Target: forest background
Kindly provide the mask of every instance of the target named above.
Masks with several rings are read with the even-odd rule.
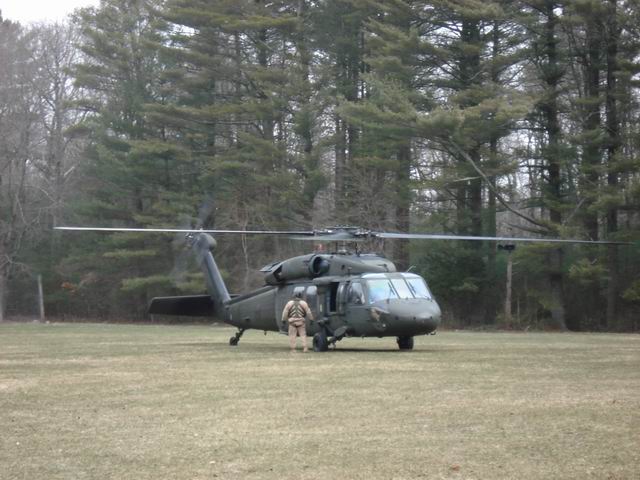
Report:
[[[0,319],[37,314],[37,276],[43,277],[46,315],[60,319],[141,320],[152,296],[202,292],[204,278],[185,260],[182,243],[166,235],[58,232],[54,225],[304,230],[342,224],[388,231],[571,238],[630,241],[640,239],[640,5],[628,0],[522,1],[420,0],[102,0],[98,7],[78,10],[66,22],[25,26],[0,17]],[[513,254],[512,317],[504,316],[507,255],[492,242],[398,241],[374,247],[426,278],[442,306],[449,326],[635,331],[640,328],[640,251],[634,246],[519,246]],[[305,252],[307,246],[291,240],[244,236],[220,239],[216,256],[232,293],[261,285],[260,266]]]

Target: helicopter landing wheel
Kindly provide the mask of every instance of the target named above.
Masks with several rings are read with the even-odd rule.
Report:
[[[414,338],[411,336],[402,336],[397,338],[397,340],[398,346],[400,350],[412,350],[414,346]]]
[[[323,352],[328,350],[329,345],[327,336],[326,331],[322,330],[320,332],[315,334],[313,338],[313,350],[316,352]]]
[[[232,346],[237,346],[241,337],[243,334],[245,330],[246,329],[239,329],[237,333],[232,337],[229,340],[229,345]]]

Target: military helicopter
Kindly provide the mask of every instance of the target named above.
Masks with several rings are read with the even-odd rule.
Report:
[[[357,245],[362,241],[380,239],[412,239],[490,241],[507,243],[522,242],[608,244],[624,244],[619,242],[581,240],[470,236],[383,232],[350,226],[339,226],[320,230],[304,231],[233,230],[141,228],[55,227],[60,230],[119,232],[156,232],[184,234],[205,276],[208,294],[153,298],[147,311],[151,314],[208,317],[215,317],[239,329],[229,341],[229,345],[236,346],[245,331],[251,329],[287,333],[288,325],[280,320],[286,303],[295,295],[305,299],[312,311],[315,320],[307,320],[307,333],[313,336],[313,350],[319,352],[325,351],[332,345],[346,337],[396,337],[399,350],[412,350],[416,335],[434,334],[441,321],[441,310],[424,279],[417,274],[397,271],[393,262],[377,254],[358,252]],[[257,290],[239,295],[231,295],[228,291],[213,256],[217,243],[213,236],[228,234],[257,235],[283,235],[295,239],[336,245],[332,253],[312,253],[269,264],[260,270],[264,275],[265,285]],[[356,246],[352,251],[350,245]]]

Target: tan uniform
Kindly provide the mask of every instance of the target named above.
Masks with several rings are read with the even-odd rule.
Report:
[[[288,322],[288,331],[291,350],[294,351],[296,347],[296,338],[298,334],[301,338],[304,352],[308,352],[307,344],[305,318],[313,321],[313,315],[307,303],[303,300],[295,299],[296,300],[291,300],[285,305],[282,316],[282,322]],[[303,316],[289,316],[290,311],[297,302],[303,313]]]

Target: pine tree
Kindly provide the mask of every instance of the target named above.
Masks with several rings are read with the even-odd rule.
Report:
[[[171,3],[164,17],[173,25],[169,43],[163,49],[164,54],[173,59],[176,66],[164,75],[176,98],[147,107],[155,121],[168,123],[177,133],[172,141],[180,148],[190,153],[194,163],[194,179],[200,191],[212,196],[218,211],[210,226],[237,228],[286,228],[308,226],[312,219],[316,195],[325,184],[318,148],[314,146],[315,103],[311,77],[312,53],[307,29],[310,14],[305,2],[201,2],[184,0]],[[257,251],[270,251],[271,255],[279,255],[279,248],[287,248],[275,239],[243,239],[243,250],[221,246],[223,264],[245,266],[241,284],[231,286],[245,288],[255,282],[246,271],[268,257],[256,256],[250,260],[246,248],[247,242]]]
[[[79,107],[91,113],[82,126],[89,134],[89,161],[83,168],[87,181],[83,200],[73,217],[85,224],[126,227],[139,226],[163,226],[169,217],[174,220],[180,205],[174,205],[180,185],[172,180],[180,168],[181,154],[163,140],[164,131],[148,122],[145,106],[163,96],[159,75],[162,68],[157,47],[162,32],[156,10],[163,2],[150,0],[108,0],[98,7],[82,10],[77,19],[83,37],[82,48],[86,60],[76,66],[76,82],[88,92],[85,99],[79,102]],[[171,263],[161,260],[171,258],[166,240],[137,234],[110,235],[95,236],[93,249],[86,251],[86,237],[79,241],[73,262],[65,261],[61,268],[69,277],[70,291],[80,291],[75,297],[93,296],[97,310],[103,314],[114,314],[113,299],[117,298],[128,310],[125,315],[141,316],[152,294],[172,286],[168,274]]]
[[[362,219],[369,217],[362,212],[363,203],[377,212],[378,208],[368,203],[373,192],[365,192],[369,186],[375,186],[380,180],[378,173],[368,169],[363,164],[364,159],[371,155],[370,139],[364,128],[339,109],[341,104],[359,105],[369,94],[365,77],[370,69],[366,56],[369,51],[366,23],[380,13],[375,2],[355,0],[332,0],[318,4],[313,16],[315,23],[315,43],[320,53],[319,65],[316,70],[319,81],[325,87],[318,93],[327,105],[326,116],[333,126],[328,142],[333,148],[333,216],[338,223],[363,224]]]
[[[530,23],[526,24],[532,34],[533,64],[541,83],[539,100],[537,105],[538,119],[543,134],[539,141],[540,147],[540,155],[543,161],[541,177],[541,195],[545,206],[548,210],[548,229],[554,235],[558,234],[563,221],[567,192],[566,175],[562,168],[566,168],[566,150],[563,144],[560,115],[560,84],[565,74],[564,63],[565,52],[560,49],[560,30],[557,12],[559,5],[555,0],[541,0],[528,3],[531,9]],[[563,264],[564,251],[561,247],[550,247],[547,256],[550,300],[546,302],[549,308],[554,326],[561,329],[566,329]]]

